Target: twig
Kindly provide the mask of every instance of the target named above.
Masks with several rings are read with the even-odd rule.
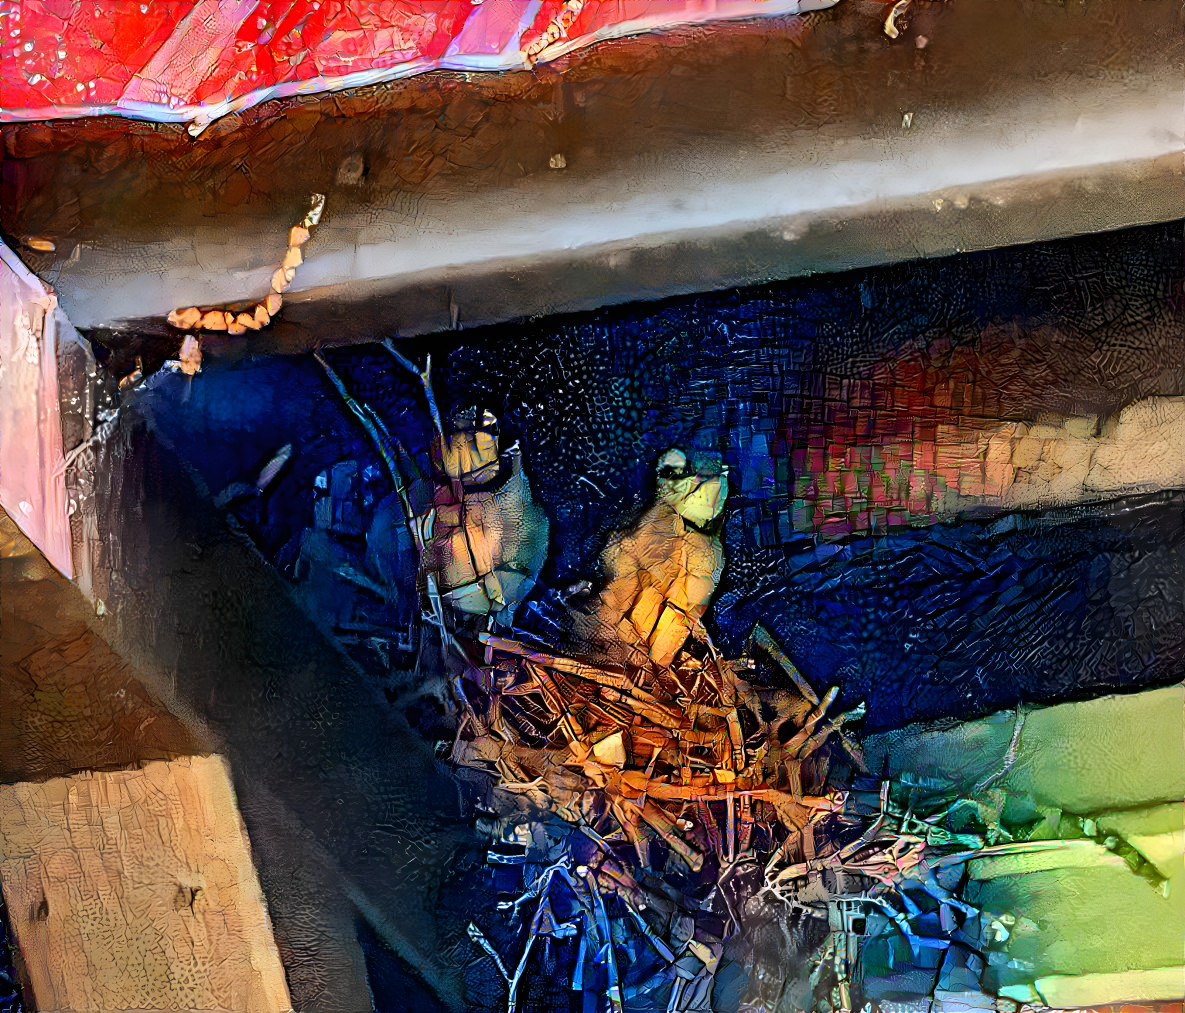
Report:
[[[811,686],[801,674],[797,667],[773,637],[760,623],[754,627],[751,637],[752,643],[770,656],[790,679],[800,694],[810,703],[816,706],[819,702],[819,698]]]
[[[434,427],[438,435],[443,439],[444,435],[444,429],[442,417],[438,407],[431,381],[431,354],[426,355],[425,365],[422,370],[417,367],[397,349],[391,339],[387,338],[382,343],[383,347],[404,367],[420,379]]]
[[[364,428],[381,456],[403,506],[408,523],[413,527],[413,535],[422,550],[422,541],[415,527],[410,503],[407,493],[407,482],[396,461],[388,449],[388,444],[393,444],[407,459],[411,457],[372,409],[353,398],[341,378],[320,351],[314,351],[314,358],[322,368],[333,387],[347,407]]]

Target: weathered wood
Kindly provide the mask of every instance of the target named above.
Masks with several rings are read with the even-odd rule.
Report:
[[[228,1013],[284,1013],[292,1008],[287,986],[225,761],[213,756],[150,762],[135,770],[87,773],[41,782],[0,786],[0,874],[14,932],[38,1010],[93,1012],[180,1010]]]

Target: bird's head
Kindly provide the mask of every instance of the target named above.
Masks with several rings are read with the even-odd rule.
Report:
[[[664,453],[657,465],[658,500],[667,504],[689,523],[697,527],[704,527],[717,518],[722,512],[727,495],[728,468],[714,455],[697,455],[693,458],[680,449],[674,448]]]
[[[474,407],[467,407],[450,416],[443,441],[438,441],[437,453],[438,467],[451,479],[481,482],[493,477],[498,468],[500,446],[498,422],[492,412]]]

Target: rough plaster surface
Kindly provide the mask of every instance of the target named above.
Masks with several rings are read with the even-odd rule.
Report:
[[[0,782],[27,781],[74,773],[83,769],[117,768],[143,761],[187,755],[201,750],[188,730],[142,687],[133,670],[87,623],[94,618],[94,606],[41,556],[6,515],[0,514],[0,709]]]

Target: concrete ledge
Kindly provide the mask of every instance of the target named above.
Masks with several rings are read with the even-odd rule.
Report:
[[[355,93],[265,104],[192,139],[179,128],[97,122],[3,128],[9,160],[0,225],[17,243],[39,238],[56,249],[20,252],[58,290],[74,324],[83,328],[160,326],[171,308],[259,298],[283,253],[286,233],[310,192],[327,194],[325,214],[282,317],[334,341],[392,331],[415,333],[930,255],[1047,239],[1185,216],[1185,36],[1180,5],[1167,0],[1118,5],[999,0],[990,4],[914,1],[905,34],[891,43],[881,31],[884,4],[847,0],[827,12],[609,42],[537,72],[485,76],[441,73]]]

